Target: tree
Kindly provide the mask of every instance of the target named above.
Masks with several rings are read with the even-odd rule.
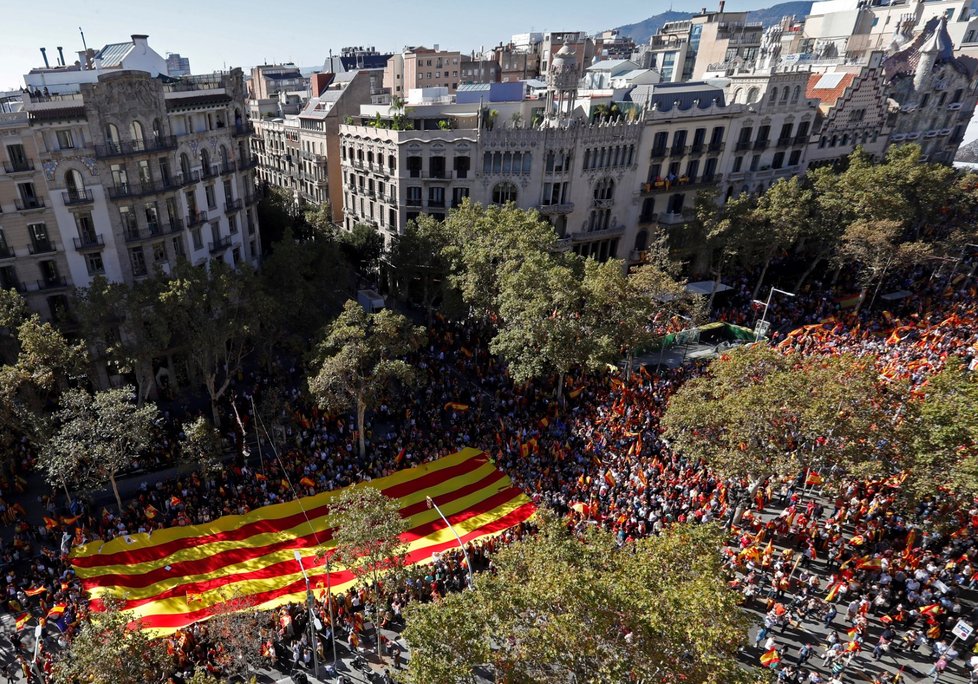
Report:
[[[763,266],[753,291],[752,297],[756,300],[773,257],[793,246],[801,236],[807,234],[814,207],[815,193],[801,178],[795,176],[789,179],[780,179],[758,198],[757,205],[753,212],[754,223],[757,228],[756,239],[753,246],[757,254],[757,262]]]
[[[205,470],[219,470],[223,464],[224,444],[220,433],[205,417],[201,416],[194,420],[183,424],[182,429],[183,436],[180,441],[181,452],[185,459],[201,465]]]
[[[92,488],[103,486],[108,481],[111,486],[121,513],[122,503],[116,480],[118,474],[131,466],[138,456],[152,445],[152,431],[159,412],[153,403],[135,404],[135,392],[131,386],[97,392],[94,396],[82,389],[71,389],[62,394],[59,411],[54,415],[60,426],[41,452],[39,461],[47,480],[53,485],[67,486],[68,482]]]
[[[402,300],[415,301],[425,309],[429,322],[436,306],[450,310],[459,308],[460,295],[449,281],[450,266],[444,250],[452,243],[452,236],[444,223],[424,213],[415,221],[409,222],[404,232],[394,238],[389,252],[390,278],[391,290]]]
[[[881,384],[872,360],[847,356],[794,359],[759,343],[724,354],[711,362],[707,374],[686,382],[670,399],[663,421],[666,439],[679,451],[692,458],[702,458],[725,477],[746,478],[751,482],[750,494],[770,476],[795,476],[805,468],[834,468],[838,474],[873,475],[885,473],[886,464],[895,461],[898,446],[893,431],[893,409],[904,396],[901,387]]]
[[[254,597],[235,597],[216,608],[216,613],[203,623],[203,639],[211,644],[212,648],[208,649],[209,659],[222,669],[223,681],[244,681],[248,674],[262,667],[264,658],[261,653],[263,641],[262,629],[267,621],[267,615],[256,609]]]
[[[557,375],[557,398],[561,402],[564,379],[567,373],[578,365],[593,363],[599,340],[587,330],[585,292],[578,272],[583,266],[578,257],[566,254],[554,255],[544,252],[529,253],[514,269],[503,272],[499,285],[498,308],[500,319],[498,331],[489,344],[491,352],[507,360],[509,374],[517,383],[552,374]]]
[[[130,285],[110,282],[100,276],[95,278],[87,289],[79,291],[78,307],[79,317],[85,338],[97,347],[111,370],[120,375],[131,375],[136,385],[138,401],[142,402],[152,397],[156,385],[153,360],[164,354],[170,346],[172,335],[167,317],[162,310],[160,299],[164,286],[162,277],[150,278]]]
[[[13,290],[0,290],[0,353],[3,364],[0,368],[0,428],[4,444],[24,438],[38,448],[48,439],[51,429],[49,409],[71,382],[82,378],[87,364],[87,352],[83,342],[72,343],[52,324],[42,322],[36,314],[29,313],[21,296]]]
[[[839,249],[838,258],[840,266],[858,265],[858,282],[860,289],[860,295],[856,310],[860,308],[865,301],[869,289],[875,282],[876,286],[870,305],[874,301],[881,285],[887,274],[891,269],[916,263],[926,258],[930,252],[929,246],[921,242],[900,242],[903,227],[900,222],[886,219],[878,220],[860,220],[850,224],[843,234]]]
[[[340,249],[356,272],[362,275],[368,275],[376,271],[380,257],[384,249],[384,239],[371,225],[356,223],[350,231],[340,233],[339,240]]]
[[[544,514],[539,532],[501,549],[493,558],[494,572],[477,575],[473,591],[450,595],[435,603],[412,603],[407,607],[405,637],[411,648],[410,681],[438,684],[475,681],[475,668],[490,667],[498,681],[554,683],[647,681],[698,684],[745,681],[749,675],[739,669],[735,654],[749,626],[749,617],[738,608],[739,595],[728,587],[718,548],[723,535],[716,526],[675,526],[659,537],[651,537],[619,547],[612,532],[594,529],[577,538],[562,522]]]
[[[962,361],[953,357],[948,359],[943,370],[930,378],[919,391],[923,394],[923,400],[906,404],[902,428],[908,445],[906,467],[909,477],[904,486],[917,501],[933,497],[941,489],[965,504],[978,496],[978,416],[975,411],[978,401],[978,374],[967,369]]]
[[[741,259],[752,239],[749,217],[755,206],[756,201],[752,196],[745,194],[732,198],[722,205],[716,204],[716,190],[700,190],[695,197],[693,229],[701,234],[710,257],[712,270],[715,280],[715,287],[708,300],[707,309],[711,310],[716,288],[722,280],[723,274]]]
[[[461,291],[463,299],[480,314],[496,313],[501,280],[507,272],[517,269],[524,259],[531,255],[555,251],[557,236],[552,225],[541,218],[536,211],[521,210],[513,203],[485,206],[471,202],[465,199],[460,207],[451,212],[445,222],[445,228],[454,241],[445,251],[452,269],[451,281]]]
[[[314,356],[315,374],[308,379],[310,392],[323,408],[329,411],[341,411],[352,407],[356,413],[360,456],[366,455],[364,413],[393,381],[408,382],[413,376],[413,369],[402,357],[418,349],[424,338],[424,327],[413,327],[405,317],[385,309],[378,313],[369,314],[356,302],[349,300],[338,318],[330,325],[324,338],[319,344]]]
[[[319,205],[308,207],[304,213],[304,222],[309,229],[307,236],[300,232],[300,238],[307,238],[313,240],[331,240],[335,238],[336,232],[336,228],[332,218],[331,207],[328,200]],[[283,235],[283,240],[286,239]]]
[[[129,616],[119,611],[118,605],[108,601],[106,611],[91,614],[89,619],[82,622],[80,628],[72,638],[69,648],[61,652],[55,660],[52,677],[55,684],[75,684],[80,681],[95,684],[144,684],[148,682],[163,681],[174,669],[172,661],[161,640],[153,640],[140,628],[138,622],[132,623]]]
[[[346,488],[330,502],[329,519],[333,530],[332,537],[336,551],[336,560],[352,572],[359,582],[372,588],[375,597],[374,618],[378,657],[382,658],[379,622],[382,612],[380,601],[380,580],[389,574],[399,572],[406,564],[408,547],[400,537],[407,531],[407,521],[401,517],[398,500],[385,496],[379,489],[368,486]]]
[[[220,427],[221,419],[218,402],[225,394],[232,380],[239,372],[259,333],[265,301],[258,288],[254,274],[246,267],[236,270],[220,260],[212,260],[206,269],[184,262],[179,263],[160,296],[171,328],[175,332],[182,349],[192,368],[203,382],[210,399],[213,423]]]

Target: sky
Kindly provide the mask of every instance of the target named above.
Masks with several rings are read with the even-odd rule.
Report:
[[[131,34],[149,34],[149,45],[161,55],[174,51],[190,59],[192,72],[203,73],[235,66],[247,67],[263,63],[293,62],[302,67],[322,65],[330,50],[352,45],[375,46],[380,51],[396,51],[406,45],[426,45],[468,52],[507,41],[514,34],[529,32],[583,30],[591,32],[637,22],[668,9],[693,11],[717,5],[715,0],[654,0],[650,2],[620,2],[608,5],[592,0],[494,0],[486,3],[469,0],[373,0],[354,2],[327,0],[240,0],[233,3],[219,0],[171,0],[161,4],[146,0],[81,0],[55,3],[3,0],[4,41],[0,44],[0,90],[22,87],[24,73],[43,64],[39,48],[47,47],[49,60],[54,63],[59,45],[63,47],[67,64],[73,63],[82,47],[79,27],[83,28],[88,47],[97,49],[107,43],[127,41]],[[748,9],[774,4],[779,0],[728,0],[727,10]]]

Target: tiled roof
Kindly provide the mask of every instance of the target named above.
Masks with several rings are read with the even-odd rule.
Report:
[[[855,80],[855,74],[842,72],[832,72],[824,74],[811,74],[806,86],[806,98],[820,100],[820,107],[827,108],[833,107],[846,90]]]
[[[974,63],[957,57],[953,54],[953,44],[947,30],[945,17],[934,17],[927,22],[921,32],[903,49],[886,58],[881,64],[885,77],[889,80],[902,75],[914,75],[922,51],[933,51],[938,54],[934,64],[950,64],[959,72],[970,76],[974,70]]]
[[[134,44],[131,42],[118,43],[105,45],[96,55],[96,59],[101,59],[101,66],[107,68],[122,67],[122,60],[134,49]]]

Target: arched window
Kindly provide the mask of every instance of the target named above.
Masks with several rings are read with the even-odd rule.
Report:
[[[530,152],[524,152],[522,155],[522,171],[523,175],[529,175],[531,172],[532,161],[532,157]]]
[[[509,152],[504,152],[502,158],[502,173],[507,174],[511,173],[512,167],[512,154]]]
[[[80,199],[84,193],[84,182],[80,173],[77,170],[71,169],[65,173],[65,185],[69,199],[73,201]]]
[[[227,168],[229,163],[228,151],[225,145],[222,144],[219,149],[220,160],[222,167]]]
[[[584,155],[584,169],[587,170],[589,169],[591,150],[586,148]],[[552,168],[552,152],[548,152],[548,163],[550,168]]]
[[[793,104],[798,102],[800,95],[800,86],[796,85],[792,91],[791,102]]]
[[[190,180],[191,174],[191,166],[189,158],[186,153],[181,153],[180,158],[180,164],[181,172],[184,178],[185,182]]]
[[[492,192],[492,202],[495,204],[504,204],[508,202],[515,202],[517,199],[517,188],[513,183],[507,182],[503,182],[495,185]]]
[[[162,123],[159,118],[154,118],[152,126],[153,126],[152,130],[154,139],[156,142],[160,142],[164,135]]]
[[[105,126],[105,132],[106,144],[109,149],[114,152],[118,152],[120,148],[120,141],[118,127],[114,124],[110,123]]]
[[[139,148],[145,142],[143,127],[139,121],[135,120],[130,123],[130,137],[134,144]]]
[[[771,90],[770,101],[773,105],[777,103],[778,95],[778,88],[774,86]]]
[[[753,87],[748,90],[746,104],[752,104],[757,101],[759,93],[759,89],[757,87]]]
[[[202,175],[206,175],[210,173],[210,161],[208,152],[205,148],[201,148],[200,153],[200,159],[201,163]]]
[[[737,88],[734,94],[733,101],[735,103],[740,103],[742,95],[743,95],[743,89],[741,88]]]
[[[785,103],[788,101],[789,93],[789,89],[790,88],[786,87],[785,88],[782,92],[781,99],[781,103]]]
[[[594,191],[594,200],[613,200],[615,185],[613,178],[601,178],[596,184]]]

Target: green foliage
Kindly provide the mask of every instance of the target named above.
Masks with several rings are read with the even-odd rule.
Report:
[[[561,522],[544,515],[539,533],[504,548],[493,559],[495,571],[476,576],[475,590],[449,596],[433,604],[410,604],[406,610],[405,637],[411,648],[410,681],[436,684],[474,681],[473,669],[484,664],[494,669],[497,678],[515,682],[563,683],[568,682],[685,681],[691,684],[722,683],[745,681],[734,656],[746,633],[749,619],[738,607],[738,595],[727,587],[718,548],[723,533],[714,526],[676,526],[662,535],[619,547],[612,533],[591,528],[581,539],[573,536]]]
[[[878,220],[857,220],[850,224],[843,233],[838,252],[839,265],[857,266],[859,270],[858,283],[861,288],[860,306],[864,301],[870,286],[875,282],[878,288],[890,270],[922,261],[931,253],[930,247],[924,242],[902,242],[900,238],[903,231],[903,224],[899,221],[887,219]]]
[[[409,222],[404,232],[393,239],[388,257],[388,277],[390,288],[400,299],[417,303],[431,316],[435,308],[450,314],[459,314],[461,309],[461,295],[449,280],[450,265],[445,253],[452,243],[452,236],[445,224],[424,213],[415,221]]]
[[[384,239],[372,226],[358,223],[349,232],[341,232],[339,236],[340,250],[356,272],[364,275],[374,273],[377,268],[379,260],[384,248]]]
[[[111,482],[120,511],[122,506],[115,479],[119,472],[131,467],[136,458],[152,445],[152,432],[158,413],[156,406],[150,403],[136,405],[133,387],[125,387],[97,392],[94,396],[82,389],[72,389],[65,392],[60,399],[60,410],[54,415],[60,426],[40,454],[39,463],[48,481],[55,486],[71,483],[87,488],[97,488]]]
[[[848,357],[793,359],[758,343],[729,352],[711,362],[708,374],[686,382],[671,398],[663,420],[666,437],[674,447],[691,457],[703,459],[725,476],[746,477],[757,483],[770,476],[793,476],[806,467],[822,468],[836,466],[837,472],[863,476],[889,474],[888,465],[896,460],[899,448],[892,415],[896,405],[902,400],[904,387],[881,384],[871,359]]]
[[[420,347],[424,338],[424,328],[412,326],[405,317],[388,310],[369,315],[358,303],[351,300],[346,302],[342,313],[329,327],[324,338],[317,347],[313,362],[314,374],[308,380],[310,392],[324,409],[335,412],[352,408],[356,411],[361,455],[365,454],[364,423],[365,412],[394,381],[407,382],[414,377],[413,369],[402,357]]]
[[[214,424],[220,426],[218,402],[224,395],[232,380],[242,368],[243,361],[260,333],[263,314],[270,306],[258,287],[254,273],[246,268],[235,270],[220,260],[214,260],[205,268],[193,266],[188,261],[178,264],[160,295],[162,309],[176,335],[175,339],[196,374],[202,381],[210,397]]]
[[[495,312],[501,282],[508,272],[517,270],[524,259],[530,255],[555,251],[557,237],[553,227],[541,218],[537,212],[521,210],[514,204],[482,206],[465,199],[460,207],[451,212],[445,222],[446,228],[454,243],[444,250],[452,269],[452,282],[461,292],[464,299],[481,314]]]
[[[910,402],[906,407],[905,419],[901,427],[906,434],[909,478],[903,486],[917,500],[931,497],[940,488],[957,498],[964,506],[978,496],[978,415],[975,410],[978,405],[978,375],[968,370],[960,360],[951,357],[942,371],[929,379],[922,390],[924,397],[922,402]]]
[[[92,614],[90,619],[82,622],[80,628],[75,634],[68,649],[60,653],[56,658],[51,678],[55,684],[75,684],[82,682],[93,684],[144,684],[162,680],[175,669],[162,640],[151,640],[139,627],[138,623],[131,625],[129,616],[119,612],[118,607],[110,605],[106,611]]]
[[[223,441],[220,433],[205,417],[201,416],[192,421],[182,424],[183,437],[180,442],[182,456],[187,460],[193,463],[199,464],[206,470],[219,470],[223,465],[222,457],[224,453]]]

